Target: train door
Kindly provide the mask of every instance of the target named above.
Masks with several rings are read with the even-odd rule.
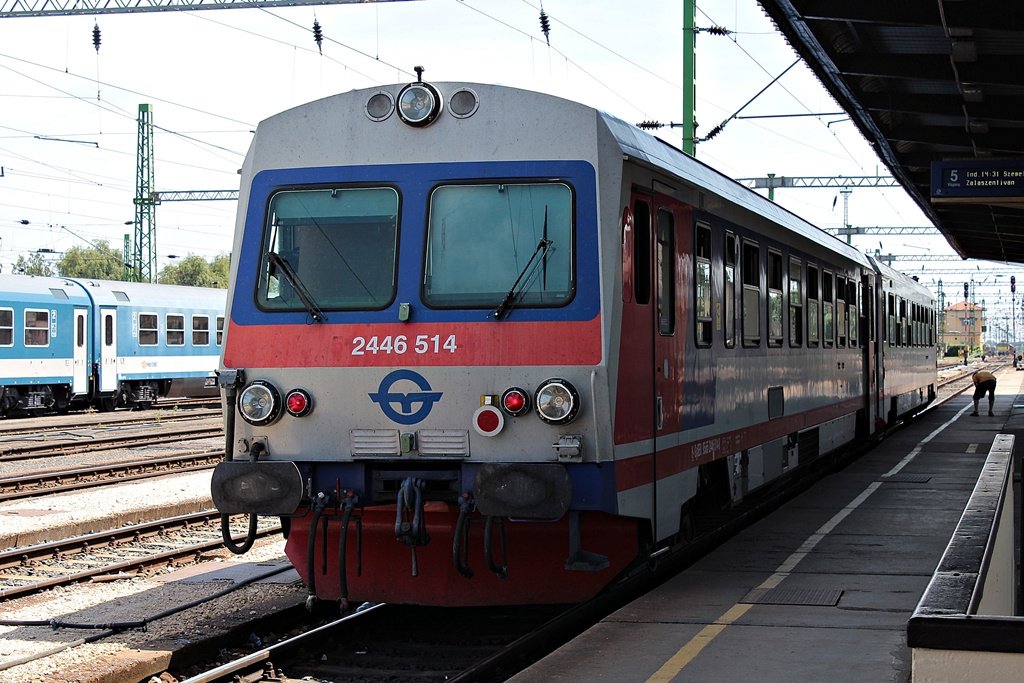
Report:
[[[683,426],[684,383],[686,363],[688,294],[691,287],[689,272],[689,253],[692,241],[692,212],[690,207],[662,194],[655,194],[654,201],[651,265],[654,282],[654,319],[650,322],[654,351],[654,393],[655,425],[654,464],[656,485],[655,490],[655,539],[659,540],[678,532],[680,519],[680,504],[686,494],[685,477],[679,468],[683,458],[679,452]]]
[[[73,370],[72,393],[76,395],[88,393],[88,309],[76,309],[74,311]]]
[[[100,375],[99,392],[114,392],[117,388],[117,341],[116,308],[112,307],[107,308],[101,307],[100,312],[101,320],[99,345],[100,345]]]
[[[875,430],[876,419],[880,414],[883,398],[881,388],[881,354],[878,348],[879,333],[876,327],[877,309],[878,302],[874,274],[865,272],[862,276],[862,322],[860,331],[864,354],[865,380],[865,391],[868,401],[867,428],[870,433]]]

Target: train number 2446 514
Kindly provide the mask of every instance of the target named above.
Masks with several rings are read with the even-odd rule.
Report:
[[[374,335],[368,339],[361,336],[352,339],[353,344],[352,355],[379,354],[404,354],[411,350],[418,354],[449,352],[453,353],[457,350],[456,337],[453,333],[445,338],[441,335],[417,335],[414,341],[403,335],[378,337]]]

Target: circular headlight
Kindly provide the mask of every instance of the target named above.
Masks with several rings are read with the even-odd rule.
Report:
[[[541,419],[551,424],[567,424],[575,418],[580,408],[580,402],[579,395],[574,386],[566,380],[558,378],[554,378],[544,381],[537,390],[535,396],[536,411]]]
[[[406,123],[412,126],[420,127],[428,125],[434,121],[443,108],[442,99],[440,93],[427,83],[414,83],[406,86],[399,92],[397,110],[401,119]]]
[[[254,381],[241,392],[239,399],[239,410],[242,417],[248,422],[256,426],[263,426],[271,423],[279,416],[281,409],[281,402],[279,393],[270,383],[263,381]]]

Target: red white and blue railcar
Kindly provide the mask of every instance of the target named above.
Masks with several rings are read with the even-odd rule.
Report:
[[[693,501],[703,494],[722,503],[738,499],[821,455],[868,436],[933,399],[935,380],[934,298],[924,288],[664,143],[604,112],[553,97],[500,86],[419,82],[340,94],[287,111],[260,123],[243,168],[221,381],[226,396],[229,457],[215,472],[212,493],[220,511],[283,516],[289,556],[310,588],[311,598],[454,605],[574,602],[590,596],[627,569],[687,537]]]
[[[226,290],[73,278],[0,274],[0,416],[34,414],[92,405],[109,411],[119,406],[146,407],[159,398],[218,396],[215,372],[222,342]]]

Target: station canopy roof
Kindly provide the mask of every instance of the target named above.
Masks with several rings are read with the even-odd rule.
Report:
[[[934,0],[930,2],[797,0],[759,0],[761,6],[835,99],[846,110],[887,167],[961,257],[1024,264],[1024,8],[1018,0]]]

